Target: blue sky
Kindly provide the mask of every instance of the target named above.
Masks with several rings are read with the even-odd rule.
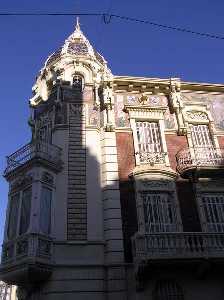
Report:
[[[105,25],[99,17],[81,17],[81,27],[94,47],[103,54],[114,74],[119,75],[129,75],[167,78],[172,77],[180,77],[184,80],[223,83],[223,64],[224,40],[210,39],[168,30],[163,30],[147,25],[124,21],[116,19],[112,19],[110,24]],[[47,57],[61,45],[65,39],[73,30],[75,21],[74,17],[36,17],[0,16],[0,58],[1,62],[0,83],[0,99],[1,103],[0,122],[1,143],[0,148],[0,169],[2,173],[5,166],[5,156],[13,152],[29,141],[30,133],[27,123],[29,113],[28,100],[31,94],[31,88],[37,73]],[[19,12],[26,12],[30,11],[37,12],[87,12],[91,13],[108,11],[115,14],[124,15],[170,25],[185,27],[193,30],[218,34],[224,36],[223,22],[224,0],[218,0],[190,0],[186,1],[172,0],[141,0],[137,1],[129,0],[102,0],[98,1],[88,0],[68,0],[64,1],[54,0],[37,1],[23,0],[0,0],[0,12],[14,11]],[[6,181],[1,176],[0,181],[0,242],[2,238],[8,189]]]

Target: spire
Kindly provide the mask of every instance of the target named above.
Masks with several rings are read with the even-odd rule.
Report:
[[[76,31],[80,31],[80,25],[79,20],[79,16],[77,16],[76,19],[76,24],[75,29]]]

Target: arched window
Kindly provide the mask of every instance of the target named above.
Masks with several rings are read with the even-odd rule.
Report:
[[[82,92],[84,85],[84,81],[82,76],[78,74],[76,74],[75,76],[74,74],[73,81],[73,86],[77,91]]]
[[[160,280],[156,282],[156,283],[153,295],[153,300],[184,300],[184,296],[182,287],[174,280]]]

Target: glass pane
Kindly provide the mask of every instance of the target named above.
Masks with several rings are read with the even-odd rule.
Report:
[[[31,187],[23,191],[22,200],[21,214],[20,221],[20,234],[23,234],[27,232],[30,222],[30,217],[31,203],[32,193],[32,189]]]
[[[18,217],[19,201],[19,193],[18,193],[11,197],[10,210],[9,215],[8,228],[7,232],[9,240],[10,239],[14,238],[16,235],[17,225],[18,221]]]
[[[41,208],[40,217],[40,229],[42,233],[46,234],[50,234],[51,228],[51,207],[52,195],[52,191],[48,188],[46,187],[42,187],[41,199],[40,210]]]

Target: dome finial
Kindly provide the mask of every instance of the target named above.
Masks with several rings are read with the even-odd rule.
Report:
[[[77,16],[76,19],[76,24],[75,29],[76,31],[80,31],[80,25],[79,20],[79,16]]]

